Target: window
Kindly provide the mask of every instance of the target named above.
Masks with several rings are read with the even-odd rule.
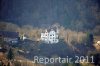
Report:
[[[52,36],[51,34],[50,36]]]
[[[44,35],[47,36],[47,35],[48,34]]]
[[[55,37],[52,38],[55,39]]]

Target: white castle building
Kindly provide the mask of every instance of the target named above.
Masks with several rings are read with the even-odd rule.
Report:
[[[58,43],[59,42],[58,35],[58,30],[56,31],[55,32],[52,28],[51,31],[48,32],[46,29],[44,33],[41,33],[41,40],[47,43],[52,43],[50,44],[54,43]]]

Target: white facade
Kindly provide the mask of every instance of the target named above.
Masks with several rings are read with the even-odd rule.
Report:
[[[100,41],[97,41],[97,44],[100,44]]]
[[[27,36],[26,38],[24,34],[23,33],[22,40],[28,39],[27,38]]]
[[[51,31],[48,32],[46,29],[44,33],[41,33],[41,40],[47,43],[52,43],[50,44],[54,43],[58,43],[59,41],[58,36],[58,32],[55,32],[52,28]]]

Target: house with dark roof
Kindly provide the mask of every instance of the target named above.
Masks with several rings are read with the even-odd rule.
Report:
[[[4,52],[3,53],[7,52],[7,49],[0,47],[0,52]]]
[[[4,41],[12,43],[17,43],[18,41],[19,33],[17,32],[3,31],[0,31],[0,37],[3,38]]]

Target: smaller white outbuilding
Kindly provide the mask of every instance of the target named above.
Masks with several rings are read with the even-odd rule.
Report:
[[[100,47],[100,41],[97,41],[97,43]]]
[[[97,41],[97,44],[100,44],[100,41]]]

